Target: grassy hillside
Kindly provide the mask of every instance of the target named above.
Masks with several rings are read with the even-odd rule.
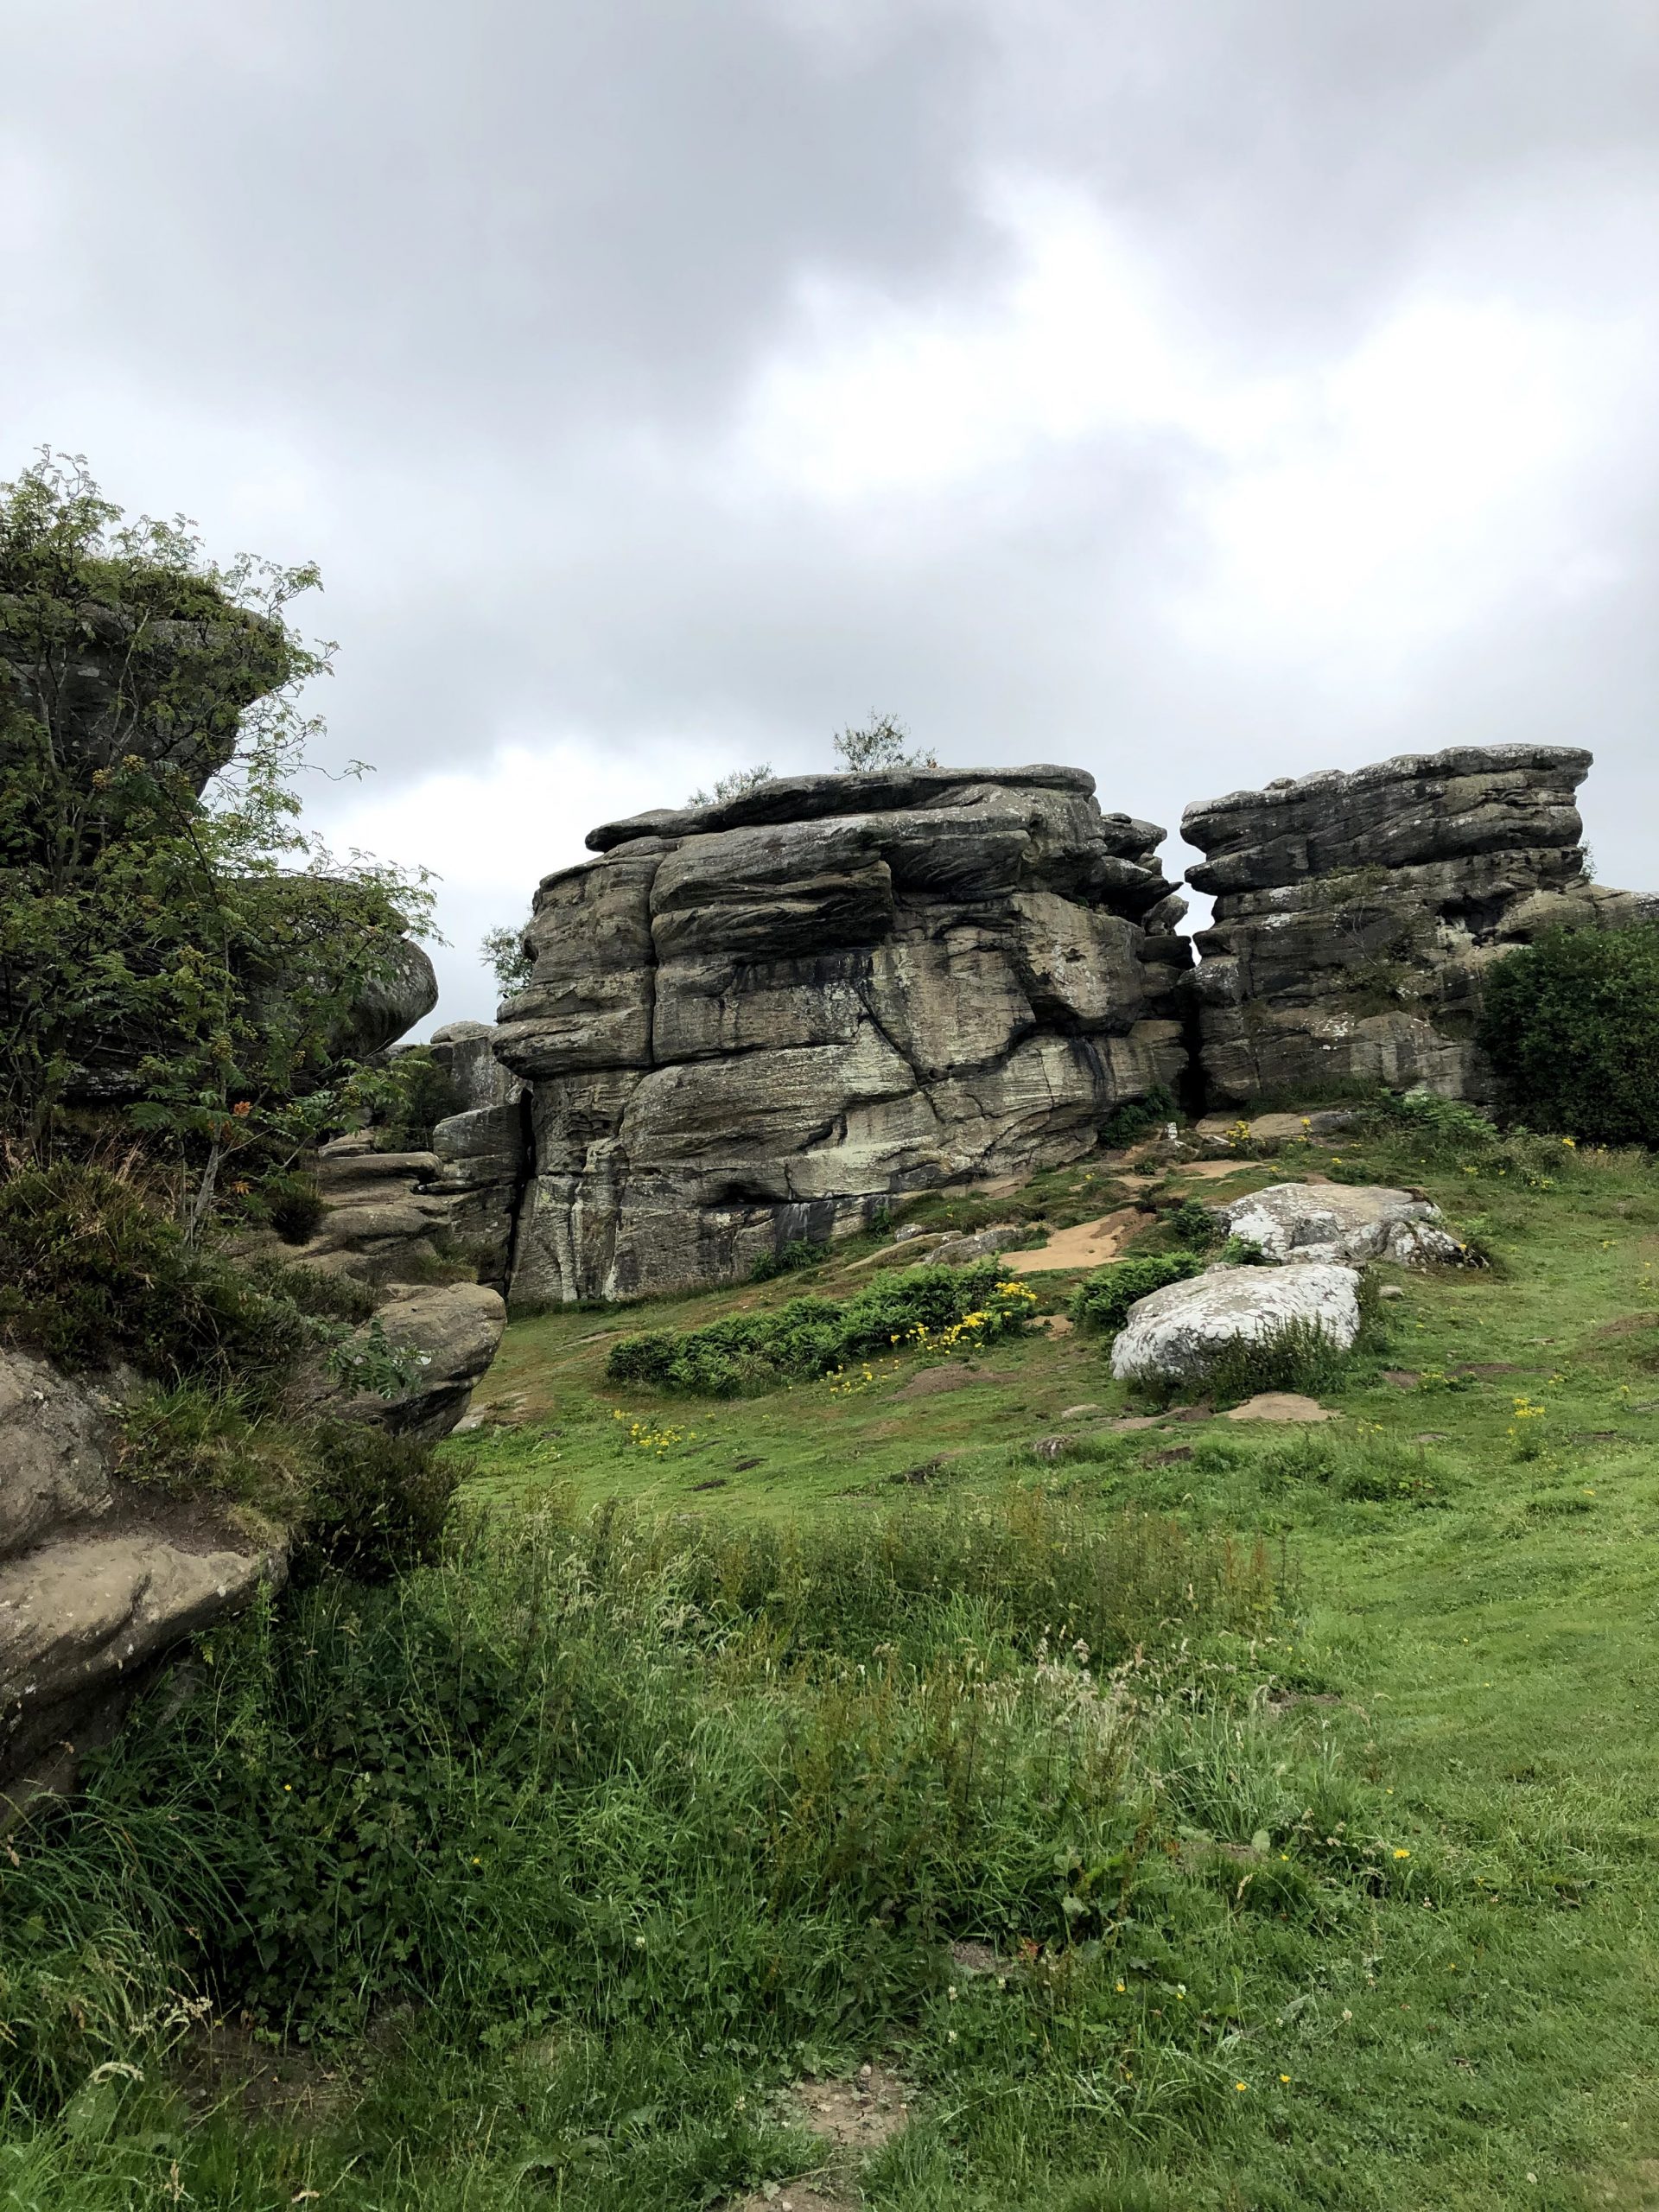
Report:
[[[1287,1427],[1133,1403],[1090,1333],[1057,1325],[1079,1276],[1020,1253],[1039,1324],[987,1346],[890,1352],[760,1395],[700,1399],[607,1380],[619,1336],[852,1293],[874,1277],[868,1243],[785,1280],[629,1312],[559,1312],[517,1322],[477,1403],[482,1424],[443,1447],[462,1473],[466,1528],[446,1566],[377,1590],[312,1592],[197,1662],[208,1691],[157,1699],[79,1805],[23,1839],[0,1887],[13,2093],[0,2204],[636,2208],[759,2203],[1124,2212],[1138,2208],[1638,2206],[1659,2202],[1656,1596],[1659,1585],[1659,1177],[1648,1158],[1497,1139],[1456,1122],[1189,1174],[1145,1163],[918,1209],[938,1226],[1040,1216],[1050,1225],[1306,1172],[1424,1187],[1491,1263],[1409,1277],[1318,1424]],[[868,2063],[908,2125],[826,2148],[791,2086]],[[230,2010],[213,2037],[167,2012],[202,1986]]]

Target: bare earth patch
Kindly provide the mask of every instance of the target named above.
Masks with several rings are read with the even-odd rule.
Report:
[[[1016,1274],[1091,1268],[1116,1258],[1128,1237],[1147,1225],[1147,1217],[1134,1208],[1126,1208],[1070,1228],[1054,1230],[1041,1249],[1007,1251],[1000,1255],[1001,1263]]]
[[[1282,1423],[1317,1423],[1335,1418],[1333,1413],[1312,1398],[1295,1393],[1261,1393],[1230,1410],[1225,1417],[1233,1421],[1263,1421]]]
[[[778,2116],[788,2124],[803,2127],[824,2145],[825,2164],[805,2181],[770,2184],[743,2200],[734,2212],[855,2212],[861,2200],[849,2177],[858,2163],[904,2129],[910,2118],[911,2091],[898,2077],[877,2064],[866,2064],[850,2082],[806,2077],[780,2100]]]
[[[893,1394],[896,1400],[915,1401],[962,1389],[984,1379],[982,1370],[963,1364],[948,1364],[923,1369]]]

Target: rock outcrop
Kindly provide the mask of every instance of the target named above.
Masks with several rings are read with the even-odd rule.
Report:
[[[529,1162],[527,1086],[494,1055],[495,1028],[480,1022],[456,1022],[435,1030],[428,1049],[448,1076],[460,1109],[435,1126],[431,1140],[438,1167],[426,1188],[448,1203],[448,1234],[477,1262],[480,1281],[505,1293],[511,1276],[516,1220]]]
[[[38,1786],[67,1787],[81,1752],[108,1738],[150,1662],[180,1640],[244,1604],[263,1578],[281,1577],[281,1556],[253,1546],[205,1510],[192,1515],[122,1497],[111,1464],[118,1407],[116,1391],[62,1375],[49,1363],[17,1351],[0,1350],[0,1822]]]
[[[530,1087],[534,1172],[518,1223],[512,1294],[521,1302],[623,1295],[732,1279],[785,1243],[855,1228],[888,1198],[928,1186],[1052,1164],[1090,1151],[1114,1107],[1179,1080],[1185,1061],[1175,989],[1191,951],[1173,926],[1184,907],[1158,868],[1158,828],[1098,809],[1086,772],[1039,766],[1014,770],[919,769],[777,779],[736,800],[606,824],[587,840],[599,858],[544,880],[527,931],[533,979],[503,1007],[495,1052]]]
[[[1408,1192],[1381,1186],[1292,1184],[1274,1185],[1212,1208],[1227,1232],[1256,1246],[1269,1261],[1284,1263],[1335,1262],[1351,1265],[1381,1259],[1400,1265],[1464,1264],[1469,1251],[1446,1229],[1439,1206]]]
[[[1269,1341],[1290,1330],[1317,1331],[1342,1351],[1352,1346],[1359,1332],[1358,1274],[1351,1267],[1312,1262],[1290,1268],[1213,1266],[1199,1275],[1168,1285],[1134,1304],[1112,1346],[1111,1370],[1117,1380],[1178,1379],[1201,1376],[1211,1360],[1231,1345]]]
[[[1211,1104],[1316,1092],[1332,1083],[1427,1088],[1445,1096],[1484,1100],[1491,1082],[1474,1040],[1482,966],[1554,923],[1611,927],[1659,910],[1659,902],[1590,883],[1574,795],[1592,760],[1580,748],[1517,744],[1400,757],[1350,773],[1327,772],[1196,804],[1183,816],[1182,835],[1207,855],[1187,876],[1194,888],[1216,894],[1213,924],[1197,938],[1203,957],[1197,975],[1204,1072]]]

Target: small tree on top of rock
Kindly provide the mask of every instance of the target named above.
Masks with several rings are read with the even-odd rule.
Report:
[[[710,789],[698,788],[690,795],[688,804],[697,806],[721,804],[746,796],[774,779],[771,763],[760,763],[749,767],[733,771],[715,780]]]
[[[907,749],[909,734],[904,724],[893,715],[873,710],[864,727],[845,728],[834,738],[834,748],[847,772],[860,772],[907,767],[938,766],[938,756],[929,747]]]

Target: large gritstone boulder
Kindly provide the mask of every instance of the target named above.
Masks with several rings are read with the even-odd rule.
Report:
[[[1194,888],[1216,894],[1212,925],[1197,938],[1203,1065],[1212,1104],[1312,1094],[1329,1084],[1379,1084],[1479,1100],[1490,1095],[1490,1076],[1474,1041],[1483,966],[1552,925],[1613,927],[1659,909],[1659,903],[1589,882],[1574,794],[1592,759],[1580,748],[1517,744],[1396,758],[1351,773],[1324,772],[1199,804],[1185,813],[1182,835],[1207,855],[1188,875]]]
[[[431,1147],[440,1164],[429,1188],[448,1201],[450,1235],[477,1261],[480,1281],[505,1292],[510,1278],[516,1217],[528,1166],[528,1100],[525,1084],[495,1057],[493,1026],[462,1020],[435,1030],[428,1050],[446,1073],[457,1101],[457,1110],[434,1128]]]
[[[1402,1265],[1460,1264],[1470,1257],[1465,1248],[1446,1230],[1439,1207],[1408,1192],[1382,1186],[1288,1184],[1267,1188],[1212,1209],[1228,1232],[1256,1246],[1274,1262],[1357,1263],[1379,1259]]]
[[[533,980],[503,1007],[495,1052],[531,1088],[533,1175],[518,1225],[512,1291],[518,1302],[610,1297],[734,1279],[785,1242],[855,1229],[890,1197],[939,1184],[1052,1165],[1090,1152],[1113,1107],[1178,1079],[1184,1064],[1175,988],[1191,953],[1173,925],[1183,910],[1154,857],[1161,830],[1097,808],[1086,772],[1041,766],[1012,770],[920,769],[777,779],[740,799],[605,825],[587,840],[601,858],[544,880],[528,929]]]
[[[1340,1351],[1352,1347],[1359,1331],[1358,1274],[1348,1267],[1313,1262],[1286,1268],[1215,1266],[1197,1277],[1168,1285],[1135,1304],[1112,1345],[1112,1373],[1119,1380],[1178,1379],[1202,1375],[1217,1356],[1235,1344],[1270,1342],[1293,1330],[1318,1331]]]

